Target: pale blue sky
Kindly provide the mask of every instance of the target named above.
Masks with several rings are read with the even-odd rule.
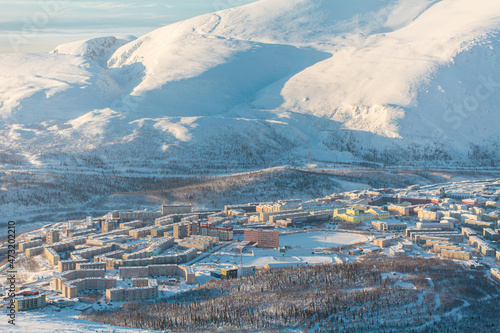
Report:
[[[202,14],[255,2],[256,0],[148,0],[142,1],[132,0],[0,0],[0,52],[49,52],[61,43],[101,36],[118,35],[132,35],[139,36],[162,26]]]

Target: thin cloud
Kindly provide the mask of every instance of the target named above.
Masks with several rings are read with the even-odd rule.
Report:
[[[59,0],[60,7],[55,15],[51,15],[42,25],[36,25],[36,33],[32,34],[29,42],[33,47],[24,44],[22,50],[31,52],[50,51],[62,42],[68,42],[68,35],[87,36],[91,39],[97,35],[113,35],[117,33],[124,33],[138,36],[165,25],[206,13],[214,11],[213,1],[205,0],[166,0],[147,1],[89,0]],[[14,2],[10,0],[0,0],[0,38],[2,42],[18,35],[26,34],[27,30],[32,31],[29,25],[37,15],[44,15],[44,11],[41,5],[45,2],[28,0]],[[238,0],[236,5],[241,5],[257,1],[255,0]],[[9,52],[9,46],[4,44],[0,48],[0,52]],[[224,4],[229,8],[234,1],[228,1]]]

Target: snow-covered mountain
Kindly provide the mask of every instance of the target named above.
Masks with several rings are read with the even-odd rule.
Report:
[[[62,163],[101,168],[154,166],[169,169],[183,166],[194,170],[264,166],[305,161],[309,158],[322,161],[361,160],[400,164],[455,163],[491,163],[499,160],[497,149],[500,139],[500,83],[499,54],[500,2],[496,0],[262,0],[252,4],[201,16],[164,27],[136,39],[107,37],[61,45],[49,54],[0,54],[0,144],[5,152],[1,161],[5,164],[23,164],[44,168]]]

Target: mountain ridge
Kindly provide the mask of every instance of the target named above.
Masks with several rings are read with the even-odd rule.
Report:
[[[483,0],[475,7],[465,0],[441,1],[392,0],[372,1],[358,0],[351,2],[318,0],[262,0],[248,5],[201,16],[169,25],[137,38],[106,37],[60,45],[51,54],[27,55],[0,55],[3,87],[0,91],[0,145],[28,165],[43,167],[60,163],[79,163],[80,156],[92,156],[100,167],[113,168],[117,165],[140,166],[143,159],[162,168],[182,164],[187,168],[203,163],[233,167],[305,162],[309,155],[317,161],[369,161],[393,164],[433,163],[440,164],[456,163],[471,164],[480,157],[482,164],[499,159],[495,150],[500,140],[499,86],[500,78],[498,58],[500,18],[500,4],[492,0]]]

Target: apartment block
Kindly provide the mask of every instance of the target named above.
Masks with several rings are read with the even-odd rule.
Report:
[[[187,224],[178,224],[173,226],[173,235],[175,239],[182,239],[188,237],[188,228]]]
[[[151,265],[144,267],[119,267],[119,277],[123,279],[124,278],[143,278],[159,276],[177,276],[181,277],[185,279],[187,284],[193,284],[195,281],[195,273],[191,267],[175,265]]]
[[[139,228],[143,226],[144,224],[145,223],[141,220],[135,220],[133,221],[120,223],[119,225],[119,229],[124,229]]]
[[[476,231],[472,229],[467,227],[463,227],[462,229],[462,233],[467,239],[471,237],[472,236],[478,235]]]
[[[449,231],[454,230],[454,224],[450,222],[427,223],[424,222],[418,222],[415,226],[419,229],[439,229],[445,231]]]
[[[196,249],[189,249],[184,252],[172,255],[162,255],[144,258],[136,259],[123,259],[104,257],[100,257],[98,256],[94,258],[94,261],[99,262],[105,262],[108,269],[117,269],[121,267],[125,267],[144,266],[160,264],[177,264],[184,263],[190,261],[196,257],[197,253]]]
[[[163,226],[170,225],[174,223],[174,218],[170,216],[163,216],[156,219],[155,220],[155,225],[159,226]]]
[[[256,267],[254,266],[239,266],[237,270],[237,273],[238,277],[252,276],[255,275],[256,271]]]
[[[154,219],[159,217],[162,215],[160,211],[155,212],[151,211],[147,211],[143,210],[145,211],[120,211],[119,214],[119,220],[122,221],[142,220],[147,219]]]
[[[494,230],[490,228],[486,228],[484,229],[483,230],[483,235],[486,239],[494,241],[496,241],[500,240],[500,233],[499,233]]]
[[[40,247],[34,247],[26,249],[25,252],[26,257],[31,257],[39,255],[43,253],[44,251],[44,247],[42,246],[38,246]]]
[[[233,228],[229,227],[219,227],[211,226],[208,224],[201,224],[200,227],[200,234],[203,236],[216,237],[218,240],[223,241],[229,241],[233,240]]]
[[[496,268],[491,268],[491,277],[499,283],[500,283],[500,269]]]
[[[80,260],[62,260],[58,262],[58,269],[60,272],[64,272],[77,269],[76,268],[77,264],[82,263],[87,263],[88,261],[84,259]]]
[[[195,249],[202,252],[207,250],[208,249],[208,245],[197,240],[188,238],[185,238],[177,243],[180,249]]]
[[[491,247],[490,246],[490,245],[480,238],[476,236],[471,236],[468,241],[468,243],[479,250],[479,252],[486,256],[495,256],[496,251]]]
[[[141,287],[123,288],[114,288],[106,290],[106,299],[109,301],[126,301],[143,300],[156,298],[158,295],[158,288],[156,280],[150,279],[148,282],[148,286]]]
[[[156,226],[147,226],[149,227],[145,227],[137,229],[133,229],[129,230],[129,236],[133,237],[135,239],[139,239],[147,236],[151,234],[151,230],[157,228]]]
[[[471,253],[464,251],[448,249],[442,249],[441,252],[441,258],[446,259],[454,259],[458,260],[467,261],[471,259]]]
[[[53,248],[47,247],[44,248],[43,256],[53,265],[57,265],[60,259],[60,256]]]
[[[117,281],[116,279],[112,279],[95,277],[89,277],[70,281],[63,284],[61,289],[63,297],[69,298],[73,298],[77,296],[79,291],[90,290],[104,290],[116,287]]]
[[[105,263],[95,262],[86,262],[84,263],[77,263],[75,268],[77,269],[75,270],[106,270],[106,265]]]
[[[53,244],[59,242],[60,238],[60,236],[59,231],[55,230],[50,230],[46,232],[46,243],[49,244]]]
[[[162,210],[161,215],[166,216],[164,215],[175,214],[185,214],[190,213],[192,212],[192,208],[191,204],[166,204],[162,205]]]
[[[74,280],[88,278],[93,277],[104,278],[105,274],[105,270],[101,269],[89,269],[87,270],[78,270],[68,271],[53,278],[53,285],[54,289],[58,290],[62,290],[62,287],[66,282]]]
[[[46,304],[46,299],[45,295],[40,295],[28,297],[24,297],[16,298],[14,300],[14,308],[16,312],[29,310],[34,309],[43,308]]]
[[[437,220],[439,221],[443,215],[444,214],[440,211],[421,210],[418,213],[418,218],[423,219],[428,219]]]
[[[480,221],[469,219],[465,219],[464,222],[464,226],[468,227],[473,229],[482,231],[483,229],[488,228],[493,229],[495,225],[495,224],[490,222]]]
[[[108,233],[116,229],[117,229],[117,222],[113,221],[103,221],[101,227],[102,233]]]
[[[374,227],[378,230],[385,231],[401,231],[406,230],[407,226],[407,224],[406,223],[396,222],[376,221],[372,221],[371,223],[373,227]]]
[[[70,255],[74,260],[75,256],[79,256],[85,259],[90,259],[97,255],[100,255],[105,253],[112,252],[114,249],[114,245],[103,245],[105,246],[101,246],[89,247],[71,252]]]
[[[438,253],[442,253],[441,252],[442,249],[458,251],[463,251],[464,248],[461,246],[455,245],[452,243],[436,243],[434,244],[433,245],[433,251]]]
[[[266,248],[279,248],[279,230],[274,230],[248,229],[244,231],[244,240],[246,241],[255,243],[257,247]]]
[[[36,239],[36,240],[20,243],[19,243],[18,247],[20,251],[24,252],[28,249],[32,248],[39,247],[43,244],[43,240],[41,239]]]

